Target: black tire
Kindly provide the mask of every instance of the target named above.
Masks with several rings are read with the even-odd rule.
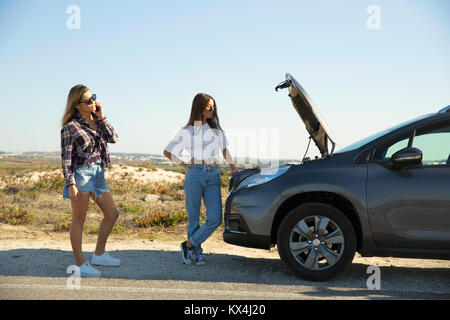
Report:
[[[354,258],[356,247],[356,238],[354,229],[348,218],[338,209],[330,205],[318,202],[320,203],[309,203],[301,205],[289,212],[282,221],[279,227],[277,239],[278,251],[281,259],[293,273],[303,279],[315,281],[324,281],[336,276],[349,266]]]

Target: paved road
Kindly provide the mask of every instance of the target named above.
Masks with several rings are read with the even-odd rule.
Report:
[[[111,253],[122,260],[122,265],[117,268],[98,267],[102,272],[102,279],[80,279],[70,278],[66,272],[69,265],[73,263],[73,256],[67,240],[63,245],[59,243],[45,243],[35,242],[27,244],[25,248],[23,243],[0,243],[0,299],[162,299],[166,300],[181,299],[255,300],[274,299],[286,300],[299,299],[450,299],[450,261],[383,258],[366,258],[356,257],[352,265],[337,278],[326,282],[309,282],[294,277],[278,258],[277,252],[242,248],[220,244],[209,244],[209,252],[215,253],[206,255],[207,265],[202,267],[181,265],[180,255],[177,242],[151,242],[147,241],[113,242],[109,247],[117,247]],[[374,264],[380,267],[381,275],[380,290],[368,290],[367,285],[368,274],[367,268]],[[89,258],[95,244],[84,245],[85,256]]]

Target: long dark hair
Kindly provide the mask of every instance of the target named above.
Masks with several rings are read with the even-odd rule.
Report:
[[[213,117],[210,119],[205,119],[211,128],[216,129],[223,131],[220,125],[217,110],[217,105],[215,99],[209,95],[204,93],[198,93],[194,98],[192,104],[191,112],[189,120],[187,124],[194,126],[194,121],[202,121],[203,117],[203,113],[211,98],[214,103],[214,108]]]

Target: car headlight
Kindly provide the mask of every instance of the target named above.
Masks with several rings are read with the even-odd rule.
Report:
[[[280,167],[273,167],[265,168],[261,169],[258,173],[252,175],[244,179],[239,185],[237,189],[238,190],[242,188],[250,188],[250,187],[266,183],[276,178],[284,173],[289,169],[291,165],[284,165]]]

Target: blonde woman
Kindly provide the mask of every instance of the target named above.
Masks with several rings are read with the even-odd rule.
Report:
[[[105,251],[106,241],[118,217],[119,213],[111,194],[104,176],[104,169],[110,162],[107,143],[114,143],[118,140],[118,136],[104,115],[102,105],[85,85],[76,85],[69,91],[65,113],[62,120],[61,139],[61,148],[62,166],[65,182],[63,193],[63,198],[71,200],[72,214],[72,221],[70,229],[70,238],[76,265],[80,267],[81,277],[101,277],[101,272],[91,265],[111,266],[120,266],[120,260],[112,257]],[[91,197],[105,215],[99,227],[97,245],[91,260],[92,265],[84,258],[82,251],[82,231],[88,208]]]
[[[231,174],[238,173],[227,147],[228,143],[225,134],[220,126],[217,111],[217,106],[215,101],[209,94],[199,93],[194,98],[188,123],[178,131],[166,147],[163,153],[169,159],[187,168],[184,184],[185,198],[188,221],[187,240],[180,244],[183,263],[188,264],[205,265],[206,263],[201,246],[220,225],[222,220],[221,180],[219,164],[222,156],[230,166]],[[200,211],[202,197],[206,208],[206,221],[201,227],[199,223]],[[179,157],[183,150],[187,150],[191,157],[190,162],[183,162]]]

